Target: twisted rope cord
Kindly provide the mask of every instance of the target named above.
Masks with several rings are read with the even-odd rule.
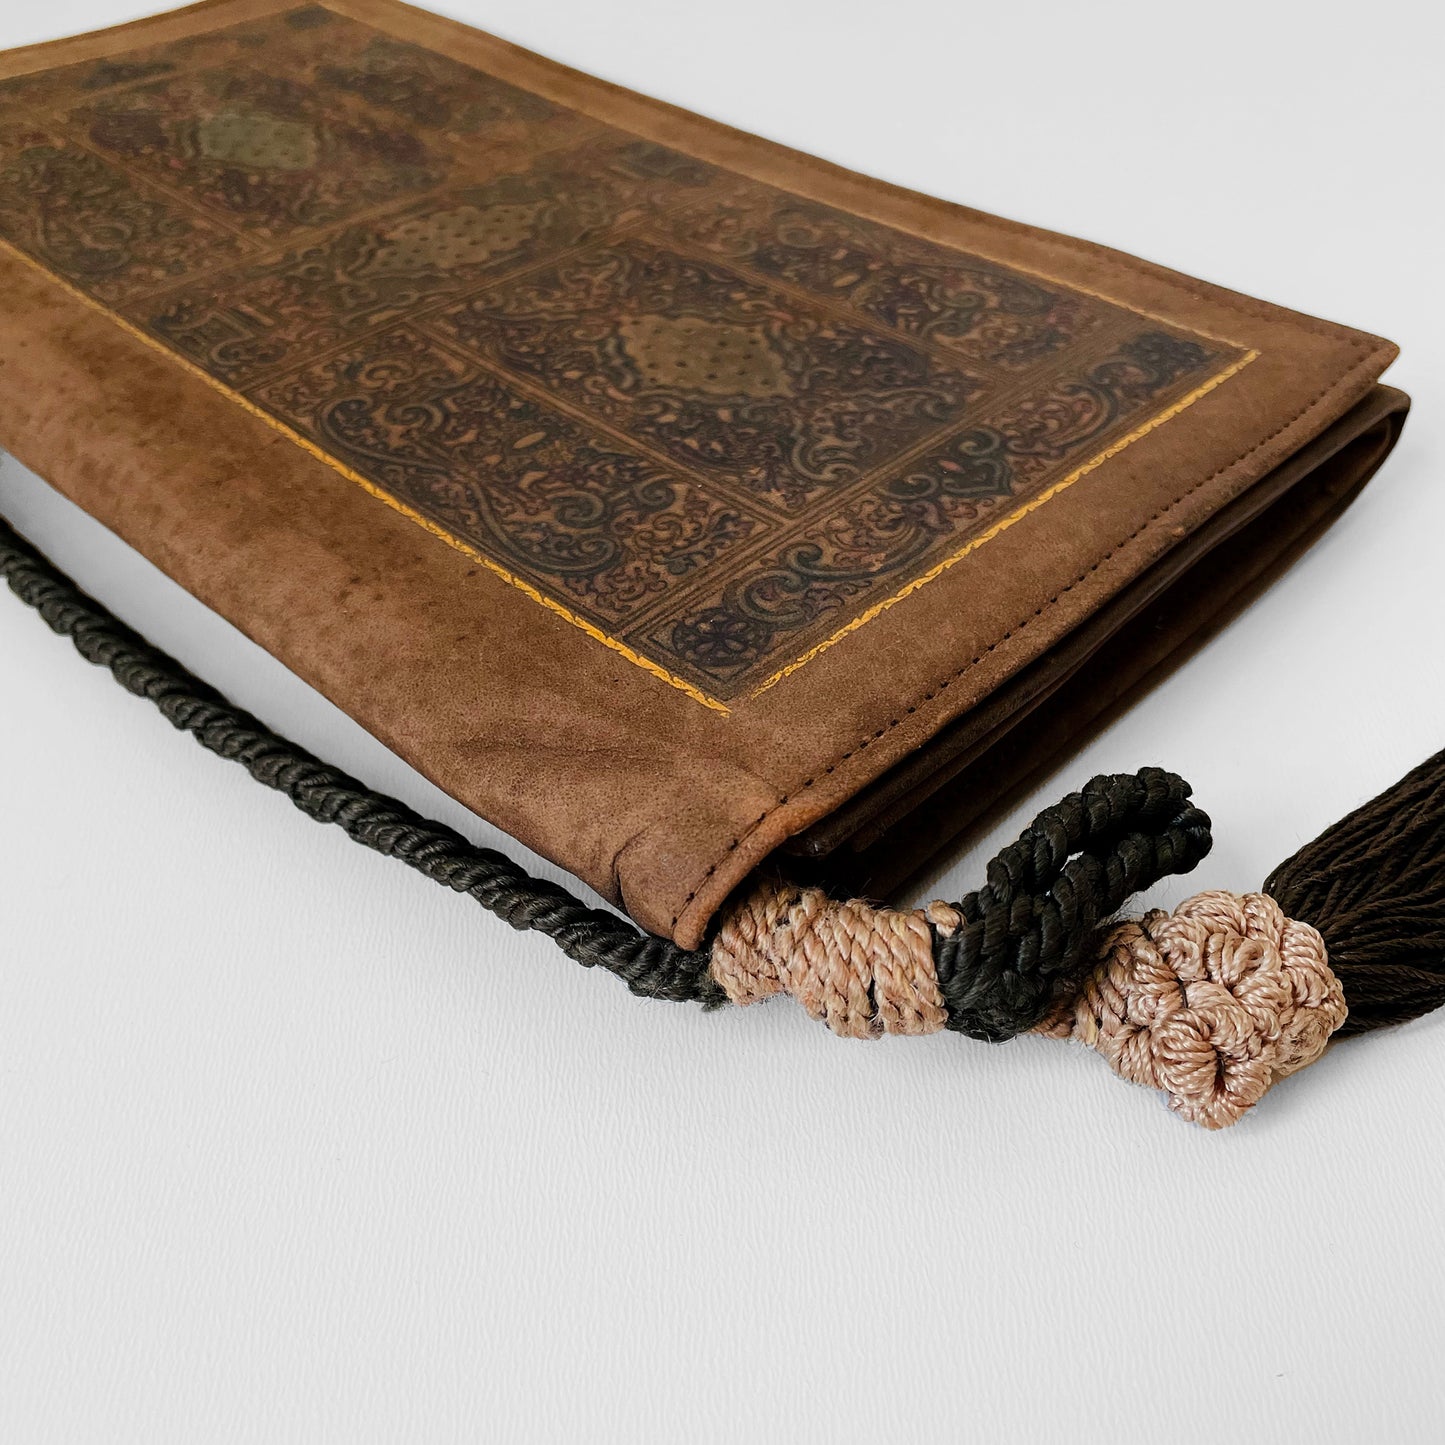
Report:
[[[789,994],[840,1037],[871,1038],[883,1033],[916,1034],[935,1032],[947,1025],[947,1013],[937,984],[930,922],[924,911],[877,908],[859,900],[833,900],[821,888],[807,888],[764,876],[724,912],[712,949],[712,970],[733,1002],[744,1006],[780,992]],[[932,904],[931,913],[950,922],[957,917],[947,905]]]
[[[765,879],[724,911],[713,950],[713,971],[735,1003],[746,1004],[785,991],[841,1036],[867,1038],[883,1032],[914,1034],[945,1028],[988,1041],[1003,1041],[1033,1028],[1096,960],[1098,926],[1133,894],[1172,872],[1188,872],[1210,851],[1209,818],[1190,804],[1188,783],[1155,767],[1131,775],[1101,775],[1047,809],[987,866],[987,884],[955,904],[935,901],[922,910],[902,911],[831,899],[823,890]]]
[[[93,664],[106,667],[127,690],[150,700],[175,727],[285,796],[308,818],[340,826],[355,841],[409,865],[433,880],[473,898],[515,928],[544,932],[575,962],[613,972],[638,996],[717,1006],[786,989],[841,1033],[867,1037],[884,1029],[911,1034],[946,1027],[984,1039],[1003,1040],[1032,1028],[1094,960],[1092,931],[1132,893],[1169,873],[1190,870],[1210,849],[1209,819],[1188,803],[1189,786],[1176,776],[1151,767],[1135,775],[1101,776],[1046,810],[988,865],[986,886],[953,904],[900,913],[764,879],[724,912],[713,949],[688,952],[602,910],[589,908],[559,885],[533,878],[503,854],[471,844],[453,829],[422,818],[399,801],[378,793],[271,731],[114,617],[0,519],[0,571],[13,591]]]
[[[423,819],[404,804],[376,792],[276,734],[119,621],[0,519],[0,576],[56,633],[70,638],[85,660],[108,669],[126,690],[152,701],[167,720],[218,756],[242,764],[256,780],[284,795],[308,818],[340,826],[354,841],[405,863],[435,881],[469,896],[517,930],[536,930],[552,938],[570,958],[586,967],[599,966],[618,976],[635,995],[718,1007],[728,999],[708,971],[708,954],[684,950],[603,911],[587,907],[564,888],[532,876],[500,852],[475,846],[446,825]]]

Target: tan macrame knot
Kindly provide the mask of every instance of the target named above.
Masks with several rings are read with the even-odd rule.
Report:
[[[1288,918],[1270,896],[1213,891],[1194,895],[1170,914],[1154,910],[1138,920],[1116,924],[1102,937],[1100,960],[1075,997],[1057,1009],[1039,1028],[1054,1037],[1073,1037],[1097,1050],[1123,1078],[1167,1092],[1170,1109],[1213,1130],[1236,1122],[1276,1080],[1316,1060],[1347,1015],[1342,987],[1329,967],[1324,940],[1312,926]]]
[[[816,1018],[842,1037],[871,1038],[883,1033],[924,1034],[942,1030],[947,1016],[934,969],[929,919],[946,932],[958,927],[959,916],[945,905],[907,912],[830,899],[824,891],[765,880],[727,911],[712,947],[710,969],[733,1003],[746,1005],[780,992],[791,994]]]

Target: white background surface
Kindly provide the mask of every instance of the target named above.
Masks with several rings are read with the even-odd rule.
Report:
[[[1088,1053],[1035,1039],[993,1049],[951,1036],[845,1045],[786,1003],[716,1016],[639,1001],[399,867],[319,827],[167,727],[0,594],[0,1441],[875,1440],[1440,1440],[1445,1017],[1348,1044],[1272,1092],[1249,1122],[1216,1136],[1187,1127]],[[1216,822],[1217,849],[1193,878],[1156,891],[1170,901],[1202,885],[1247,888],[1308,837],[1445,743],[1441,563],[1445,523],[1445,375],[1439,38],[1425,4],[990,4],[454,0],[441,8],[557,58],[894,181],[1119,246],[1233,287],[1390,335],[1405,349],[1391,376],[1417,403],[1400,449],[1352,510],[1290,576],[933,885],[947,897],[971,887],[986,854],[1040,805],[1091,773],[1157,762],[1185,773]],[[481,840],[499,841],[263,655],[8,459],[0,471],[0,508],[122,615],[284,732]],[[0,10],[0,43],[21,44],[144,14],[145,0],[53,3]]]

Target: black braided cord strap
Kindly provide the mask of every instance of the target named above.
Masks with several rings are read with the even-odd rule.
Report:
[[[532,877],[503,854],[471,844],[451,828],[422,818],[400,801],[382,795],[277,735],[122,623],[0,519],[0,570],[11,590],[92,663],[108,668],[122,687],[153,702],[167,719],[213,753],[239,764],[314,820],[339,825],[354,841],[404,862],[433,880],[472,898],[515,928],[540,930],[582,966],[605,968],[641,997],[719,1006],[729,1001],[709,971],[709,952],[685,950],[603,910],[590,908],[557,884]],[[1175,775],[1150,767],[1137,774],[1099,776],[1042,814],[988,865],[988,883],[956,905],[964,925],[948,936],[935,933],[934,955],[951,1028],[978,1038],[1001,1041],[1036,1025],[1058,994],[1092,961],[1091,934],[1133,894],[1173,872],[1189,872],[1210,849],[1209,818],[1188,803],[1190,787]]]
[[[281,793],[311,819],[340,826],[354,841],[404,862],[436,882],[466,894],[518,930],[535,929],[554,939],[567,955],[585,967],[600,966],[617,975],[637,995],[720,1007],[728,999],[707,971],[708,955],[679,948],[607,912],[587,907],[564,888],[532,876],[500,852],[475,846],[445,825],[421,818],[403,803],[380,794],[276,734],[117,619],[0,519],[0,573],[17,596],[36,610],[55,633],[69,637],[86,661],[108,668],[122,687],[153,702],[172,724],[221,757],[244,765],[256,780]]]
[[[1191,787],[1179,776],[1151,766],[1134,774],[1100,775],[1043,812],[987,866],[987,884],[957,904],[964,925],[946,937],[935,932],[934,957],[940,987],[949,1015],[948,1028],[988,1041],[1003,1041],[1036,1026],[1062,991],[1094,960],[1094,931],[1131,897],[1170,874],[1190,872],[1213,846],[1209,817],[1188,802]]]

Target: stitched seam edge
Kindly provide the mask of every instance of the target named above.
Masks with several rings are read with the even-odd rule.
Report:
[[[502,45],[536,58],[567,76],[582,76],[604,91],[649,101],[653,108],[699,120],[727,136],[740,137],[790,159],[804,159],[810,167],[850,182],[871,184],[900,199],[921,199],[966,216],[988,229],[1025,236],[1051,247],[1099,259],[1120,270],[1149,277],[1198,302],[1219,305],[1256,319],[1285,324],[1333,340],[1360,338],[1361,333],[1350,328],[1241,295],[1220,287],[1198,288],[1198,280],[1105,245],[1020,222],[893,184],[739,129],[587,73],[502,40]],[[717,870],[774,813],[873,744],[935,698],[1007,642],[1018,635],[1141,534],[1207,484],[1264,447],[1302,420],[1375,355],[1388,354],[1392,348],[1373,345],[1367,353],[1363,349],[1374,336],[1354,341],[1361,358],[1342,377],[1314,397],[1300,412],[1235,458],[1232,462],[1203,478],[1153,514],[1031,614],[1014,625],[962,667],[935,684],[886,725],[872,733],[780,798],[734,839],[698,880],[671,918],[671,929]],[[230,9],[225,0],[204,0],[173,14]],[[169,17],[144,17],[88,35],[143,28],[147,20]],[[494,41],[500,38],[452,19],[451,25]],[[344,0],[340,0],[332,11],[355,20]],[[375,15],[368,15],[360,22],[388,32]],[[880,223],[918,236],[917,231],[893,222]],[[36,44],[35,51],[61,45],[64,40]],[[281,4],[262,13],[266,16],[282,12],[287,7]],[[1016,270],[1027,270],[1016,263],[996,262]],[[755,183],[760,178],[744,171]],[[951,248],[964,251],[961,244]]]
[[[1359,359],[1341,376],[1307,402],[1301,410],[1228,463],[1203,477],[1155,512],[1048,599],[961,666],[937,682],[900,713],[783,795],[736,836],[700,877],[673,914],[670,927],[675,930],[679,919],[726,860],[776,812],[814,787],[848,761],[867,749],[949,688],[1011,639],[1018,637],[1064,597],[1155,524],[1204,487],[1274,441],[1319,407],[1332,393],[1347,384],[1365,364],[1383,353],[1377,346],[1365,353],[1363,343],[1358,344]]]

